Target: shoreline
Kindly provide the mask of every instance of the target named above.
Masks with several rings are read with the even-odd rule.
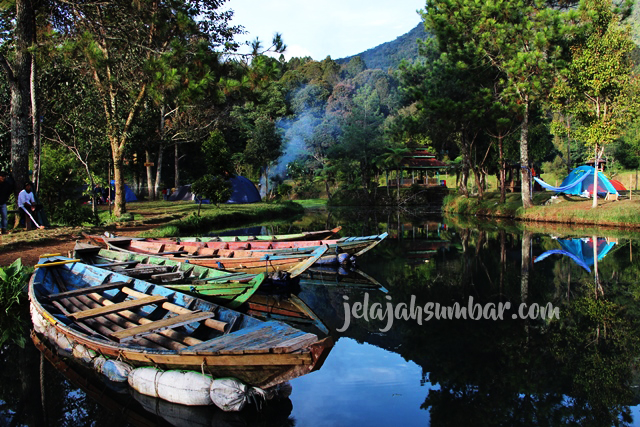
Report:
[[[526,211],[521,206],[521,193],[508,193],[505,204],[499,204],[499,192],[486,192],[482,201],[475,196],[467,197],[455,194],[448,195],[443,202],[442,210],[443,214],[455,214],[466,216],[512,220],[524,223],[547,224],[574,226],[606,227],[615,229],[640,230],[640,197],[615,201],[607,201],[599,199],[597,208],[591,208],[592,200],[571,196],[561,195],[554,199],[552,192],[534,192],[534,206]]]

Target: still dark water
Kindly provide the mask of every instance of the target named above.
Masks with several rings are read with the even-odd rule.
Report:
[[[260,411],[252,408],[239,414],[226,414],[214,408],[186,408],[116,389],[100,380],[92,380],[88,389],[74,382],[90,382],[89,372],[62,372],[41,357],[29,340],[24,349],[6,344],[0,351],[0,425],[105,426],[117,425],[298,426],[400,426],[631,425],[640,425],[640,377],[637,370],[640,353],[640,235],[619,231],[569,228],[525,229],[521,224],[463,223],[457,218],[445,219],[415,215],[351,210],[312,213],[291,224],[267,225],[266,232],[279,233],[344,226],[341,235],[370,235],[388,231],[391,237],[359,260],[357,267],[385,287],[346,286],[347,277],[319,274],[324,284],[302,280],[297,294],[311,309],[337,342],[320,371],[292,380],[290,397],[269,403]],[[469,307],[467,319],[436,319],[439,307]],[[469,319],[480,316],[474,306],[496,308],[508,306],[501,319]],[[540,318],[539,308],[557,311],[558,318]],[[528,318],[519,318],[519,306],[525,304],[523,312]],[[395,311],[393,321],[389,322],[388,307]],[[434,316],[427,321],[427,306]],[[362,306],[369,308],[365,320]]]

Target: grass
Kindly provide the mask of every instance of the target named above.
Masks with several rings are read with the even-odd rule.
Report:
[[[166,225],[140,234],[145,237],[162,237],[201,233],[214,229],[220,229],[231,228],[235,226],[248,226],[246,224],[261,223],[265,221],[290,217],[302,214],[305,210],[300,204],[288,202],[279,204],[272,204],[262,203],[242,205],[221,205],[217,207],[210,205],[203,205],[200,216],[195,215],[195,211],[191,211],[189,215],[169,221]],[[176,209],[180,211],[181,207]]]
[[[499,218],[512,218],[525,221],[540,222],[550,222],[566,224],[575,224],[622,227],[627,228],[640,228],[640,197],[635,197],[631,200],[627,199],[616,201],[606,201],[599,199],[598,208],[592,209],[592,200],[574,196],[563,195],[554,200],[552,204],[544,205],[552,196],[552,192],[534,192],[534,207],[524,210],[521,206],[521,193],[508,193],[505,204],[499,204],[499,192],[487,192],[482,202],[476,197],[468,197],[454,195],[446,196],[443,206],[443,212]]]
[[[306,209],[311,209],[315,208],[326,207],[327,205],[327,199],[304,199],[300,200],[295,200],[295,202],[301,205]]]

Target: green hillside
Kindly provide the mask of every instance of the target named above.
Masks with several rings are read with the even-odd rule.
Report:
[[[397,68],[400,63],[403,59],[412,60],[418,57],[418,46],[416,42],[419,38],[423,40],[430,37],[425,30],[424,25],[421,21],[417,26],[407,33],[397,38],[393,41],[387,42],[365,51],[359,54],[344,58],[338,59],[335,61],[340,64],[346,64],[354,57],[359,56],[365,63],[368,69],[380,69]]]

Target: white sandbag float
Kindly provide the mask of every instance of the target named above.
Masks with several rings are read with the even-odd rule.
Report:
[[[129,373],[128,382],[131,387],[141,394],[162,399],[174,403],[190,406],[209,405],[214,404],[224,411],[241,411],[247,404],[266,398],[266,393],[261,389],[249,386],[234,378],[213,379],[211,376],[191,371],[164,371],[151,367],[142,367],[133,370]]]
[[[142,367],[133,370],[129,375],[128,380],[129,385],[135,390],[142,394],[163,399],[171,402],[189,406],[210,405],[213,403],[209,396],[209,392],[213,379],[211,376],[189,371],[162,371],[152,367]]]
[[[225,412],[234,411],[240,411],[249,403],[255,402],[257,399],[264,400],[266,393],[261,389],[254,387],[250,387],[235,378],[222,378],[213,380],[210,390],[210,397],[213,403]]]

